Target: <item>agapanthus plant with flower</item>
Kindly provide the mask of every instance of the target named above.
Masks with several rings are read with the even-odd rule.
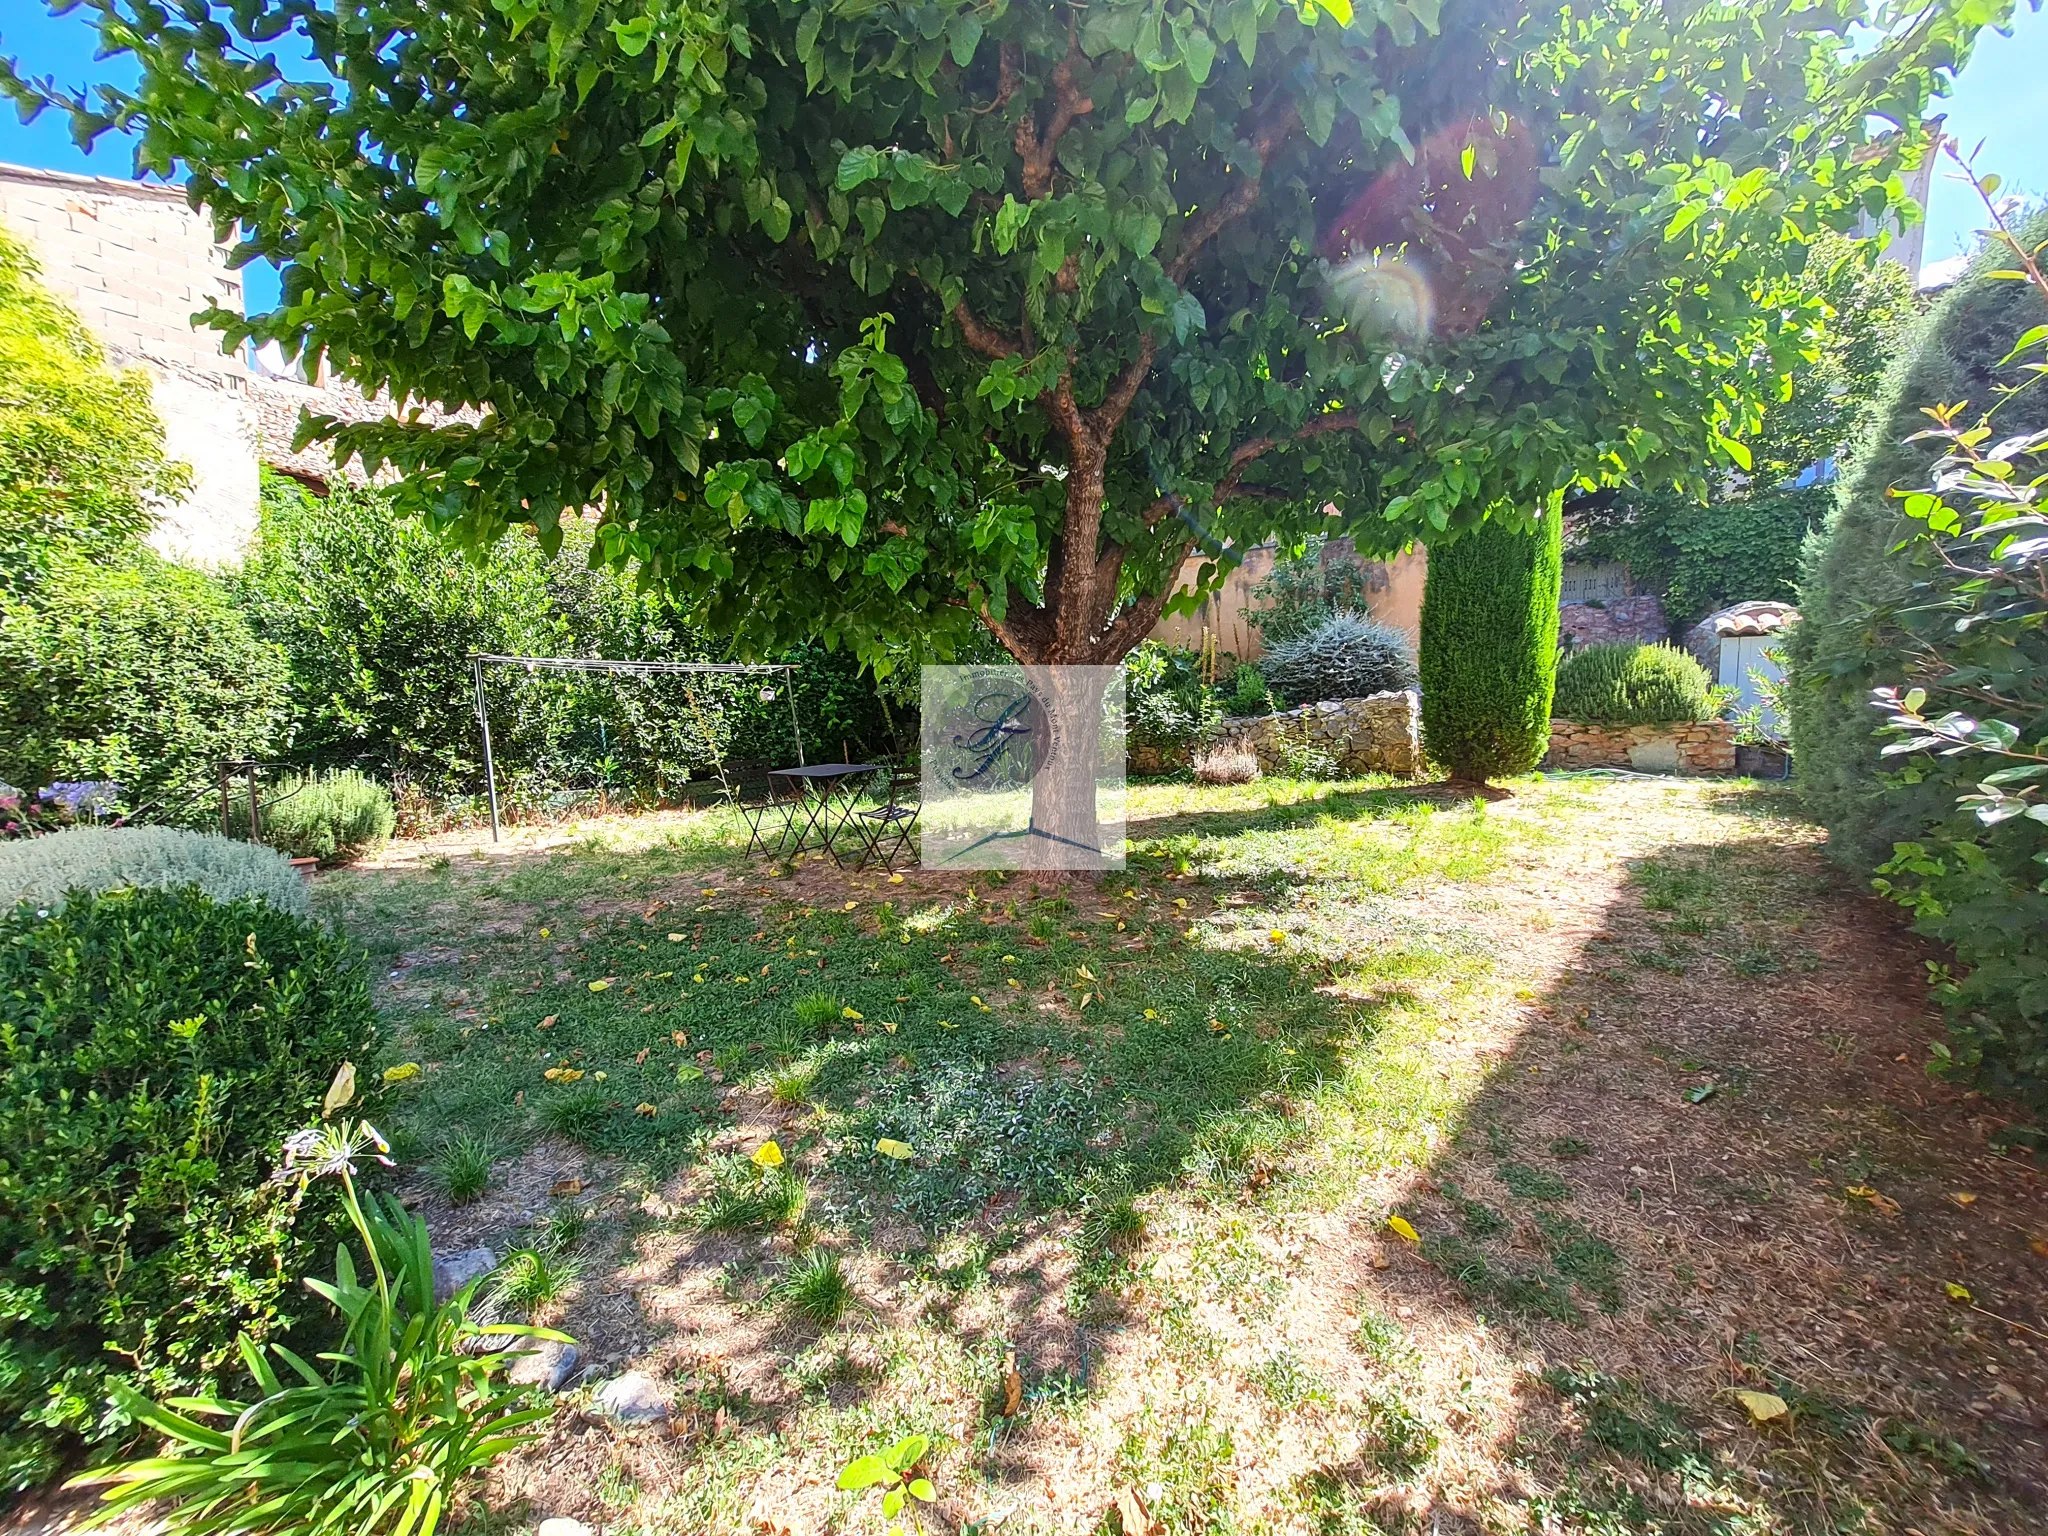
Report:
[[[148,1505],[171,1536],[291,1532],[295,1536],[433,1536],[461,1479],[532,1438],[531,1427],[549,1416],[530,1391],[501,1381],[513,1354],[484,1340],[568,1339],[555,1331],[518,1324],[481,1324],[470,1317],[475,1282],[437,1304],[427,1227],[394,1198],[358,1191],[359,1163],[390,1164],[388,1143],[369,1122],[332,1119],[353,1099],[354,1067],[345,1063],[327,1097],[328,1120],[287,1137],[276,1178],[306,1184],[333,1177],[368,1263],[365,1278],[347,1244],[337,1246],[334,1282],[307,1277],[305,1284],[337,1310],[344,1328],[339,1347],[316,1356],[324,1370],[282,1345],[261,1346],[244,1334],[237,1347],[259,1394],[253,1402],[178,1397],[159,1404],[117,1384],[117,1406],[167,1439],[165,1454],[123,1462],[74,1479],[73,1485],[106,1485],[99,1521]]]

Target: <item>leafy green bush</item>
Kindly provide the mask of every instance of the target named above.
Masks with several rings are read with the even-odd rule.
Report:
[[[1561,513],[1555,505],[1539,518],[1533,535],[1494,517],[1450,542],[1430,547],[1421,626],[1422,735],[1427,754],[1463,781],[1527,772],[1540,761],[1547,746],[1555,675],[1561,566]]]
[[[1233,670],[1226,696],[1225,711],[1233,715],[1248,715],[1265,713],[1273,706],[1273,697],[1264,675],[1256,665],[1242,662]]]
[[[270,1178],[282,1139],[316,1115],[341,1062],[374,1060],[380,1028],[355,951],[343,939],[252,897],[219,904],[191,891],[139,890],[76,899],[45,917],[26,904],[0,911],[0,1280],[8,1317],[0,1343],[0,1477],[13,1489],[44,1479],[70,1451],[117,1436],[127,1417],[103,1408],[113,1380],[155,1397],[219,1380],[233,1361],[236,1331],[278,1337],[308,1313],[296,1276],[333,1238],[331,1201],[301,1205]]]
[[[1888,553],[1905,585],[1894,602],[1869,613],[1868,628],[1893,640],[1891,677],[1873,696],[1889,717],[1883,755],[1895,769],[1882,792],[1923,805],[1930,816],[1877,867],[1876,888],[1913,912],[1918,930],[1951,946],[1957,965],[1937,968],[1934,990],[1947,1015],[1950,1039],[1934,1051],[1943,1067],[2048,1108],[2048,744],[2048,488],[2048,403],[2039,399],[2038,383],[2029,392],[1999,397],[1974,420],[1954,401],[1929,406],[1936,424],[1922,441],[1945,449],[1924,485],[1903,496],[1907,533]],[[2033,325],[2006,357],[2026,368],[2048,366],[2048,281],[2019,249],[2006,252],[2008,264],[2028,268],[2036,304],[2015,319]],[[2014,244],[2027,247],[2048,232],[2046,217]],[[2008,293],[2030,287],[2001,278]]]
[[[216,902],[255,897],[284,912],[305,916],[310,910],[305,884],[277,850],[211,834],[161,827],[94,828],[78,827],[44,836],[0,843],[0,910],[21,902],[45,908],[58,906],[71,891],[94,893],[117,889],[176,889],[191,885]]]
[[[1409,643],[1402,633],[1356,612],[1337,612],[1297,635],[1269,646],[1261,666],[1267,682],[1291,705],[1358,697],[1416,687],[1417,671]]]
[[[2006,395],[2032,377],[2019,357],[2007,360],[2017,338],[2048,318],[2048,302],[2029,285],[1992,275],[2010,263],[2009,253],[1986,251],[1939,301],[1916,330],[1843,481],[1825,534],[1807,550],[1799,603],[1802,619],[1788,637],[1790,732],[1801,799],[1829,832],[1828,854],[1862,874],[1891,858],[1895,844],[1917,841],[1952,813],[1954,794],[1941,775],[1892,774],[1880,755],[1879,716],[1869,702],[1874,687],[1903,683],[1924,641],[1901,622],[1928,549],[1894,489],[1927,487],[1945,444],[1921,437],[1927,406],[1966,401],[1977,412],[1997,405],[1996,432],[2005,436],[2048,428],[2048,393],[2038,386]],[[2029,247],[2048,236],[2048,215],[2039,215],[2019,235]]]
[[[314,766],[339,767],[374,754],[432,797],[481,791],[481,743],[470,707],[472,653],[721,661],[665,600],[611,569],[591,569],[589,530],[572,523],[562,555],[551,560],[531,537],[508,534],[479,566],[441,534],[397,513],[382,491],[342,490],[322,503],[288,480],[266,474],[260,535],[236,583],[240,602],[257,630],[288,655],[294,758]],[[783,676],[623,676],[495,668],[486,673],[501,793],[577,786],[642,796],[706,773],[715,756],[793,761],[790,695]],[[892,750],[895,737],[874,686],[850,655],[819,644],[792,650],[794,703],[814,762],[846,745],[856,756]]]
[[[80,318],[43,288],[26,248],[0,229],[0,378],[7,382],[0,394],[0,603],[33,587],[52,554],[64,553],[105,558],[141,539],[157,520],[156,506],[181,491],[189,472],[166,457],[148,375],[140,368],[113,373]]]
[[[384,786],[362,774],[348,771],[298,776],[264,789],[259,812],[262,842],[294,858],[319,858],[323,863],[344,862],[389,839],[395,827],[395,811],[391,794]],[[231,795],[228,804],[230,833],[247,837],[247,801]]]
[[[1141,643],[1125,660],[1128,745],[1176,755],[1210,738],[1222,717],[1222,710],[1212,691],[1203,680],[1199,656],[1193,650],[1149,640]]]
[[[1717,708],[1712,683],[1704,668],[1691,655],[1670,645],[1623,642],[1585,647],[1568,655],[1558,666],[1552,710],[1555,717],[1583,723],[1638,724],[1699,721],[1712,718]]]
[[[1824,524],[1835,497],[1832,485],[1798,483],[1813,466],[1835,458],[1866,428],[1866,417],[1884,390],[1899,349],[1919,319],[1913,276],[1906,268],[1835,236],[1816,240],[1806,263],[1802,286],[1825,300],[1832,312],[1812,354],[1792,362],[1792,397],[1767,411],[1760,431],[1744,437],[1752,456],[1751,472],[1739,483],[1716,485],[1708,502],[1670,491],[1626,490],[1611,501],[1591,500],[1574,511],[1574,559],[1625,563],[1638,591],[1657,593],[1673,623],[1682,626],[1739,601],[1794,598],[1803,544]]]
[[[1269,575],[1253,588],[1246,619],[1259,630],[1262,643],[1267,649],[1310,631],[1338,613],[1365,612],[1370,584],[1369,569],[1353,550],[1350,541],[1314,536],[1307,540],[1301,555],[1279,554]]]
[[[66,553],[52,556],[32,593],[0,603],[0,733],[0,778],[31,789],[58,780],[116,781],[127,809],[167,800],[174,806],[212,785],[217,760],[265,754],[286,713],[283,657],[257,638],[216,580],[138,547],[102,561]]]
[[[500,1378],[515,1356],[498,1346],[519,1338],[568,1341],[565,1335],[520,1324],[481,1324],[469,1315],[475,1282],[444,1303],[434,1299],[434,1268],[426,1224],[391,1196],[361,1200],[353,1184],[354,1158],[381,1154],[383,1142],[367,1123],[343,1124],[295,1134],[285,1148],[312,1175],[339,1173],[345,1210],[368,1261],[362,1277],[346,1244],[336,1248],[334,1283],[305,1282],[340,1314],[340,1347],[320,1354],[321,1373],[292,1353],[243,1334],[238,1350],[259,1394],[257,1402],[208,1406],[206,1423],[191,1400],[154,1404],[125,1382],[113,1385],[121,1409],[166,1437],[177,1454],[130,1461],[81,1481],[110,1485],[102,1499],[108,1516],[146,1511],[174,1536],[220,1536],[233,1532],[344,1532],[351,1536],[434,1536],[462,1479],[534,1439],[531,1428],[551,1415],[530,1389],[506,1385]],[[218,1415],[234,1425],[232,1435],[221,1432]]]

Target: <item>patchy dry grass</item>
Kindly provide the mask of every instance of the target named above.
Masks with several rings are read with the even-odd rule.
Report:
[[[371,946],[403,1059],[425,1070],[395,1091],[398,1140],[439,1245],[527,1249],[515,1299],[581,1338],[594,1372],[566,1395],[547,1442],[497,1472],[470,1514],[493,1530],[560,1513],[635,1532],[880,1530],[876,1508],[832,1486],[842,1464],[914,1433],[933,1437],[931,1530],[1253,1532],[2024,1532],[2048,1525],[2042,1297],[2048,1216],[2036,1167],[1996,1151],[1993,1107],[1928,1081],[1919,954],[1882,909],[1827,870],[1811,830],[1754,787],[1571,777],[1527,784],[1506,804],[1443,801],[1385,785],[1136,786],[1129,871],[1089,881],[751,868],[715,817],[610,823],[485,855],[452,840],[322,878],[317,899]],[[584,1415],[591,1384],[629,1366],[664,1380],[675,1412],[661,1429],[617,1430]],[[494,1150],[487,1188],[456,1206],[433,1180],[465,1135]],[[1735,1390],[1775,1393],[1790,1411],[1752,1423]],[[748,1156],[773,1139],[785,1163],[765,1173]]]

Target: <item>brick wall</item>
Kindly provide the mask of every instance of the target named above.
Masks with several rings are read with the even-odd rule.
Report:
[[[187,207],[182,192],[173,188],[0,165],[0,222],[29,244],[47,287],[76,311],[116,367],[141,366],[151,374],[155,407],[164,424],[167,451],[193,468],[193,487],[183,501],[167,509],[151,541],[167,554],[202,564],[223,564],[237,558],[256,528],[258,483],[256,425],[248,408],[247,373],[239,358],[222,354],[218,333],[195,330],[190,319],[211,299],[238,313],[243,305],[240,275],[229,270],[207,220]]]

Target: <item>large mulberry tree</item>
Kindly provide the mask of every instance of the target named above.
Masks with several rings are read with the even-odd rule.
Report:
[[[269,339],[394,396],[476,408],[476,420],[310,421],[310,434],[403,471],[402,501],[474,547],[528,523],[552,546],[565,516],[598,509],[600,557],[637,566],[747,650],[816,634],[872,659],[942,649],[977,621],[1026,662],[1114,662],[1154,625],[1186,555],[1327,530],[1378,548],[1504,516],[1525,520],[1574,487],[1695,481],[1735,463],[1817,317],[1790,281],[1810,235],[1894,204],[1922,110],[1999,3],[1939,0],[1897,14],[1861,0],[1373,0],[928,0],[85,0],[105,46],[140,62],[137,87],[80,94],[6,75],[21,102],[69,107],[81,135],[132,131],[142,169],[182,176],[243,254],[280,264],[283,302],[265,315],[208,314],[227,340]]]

